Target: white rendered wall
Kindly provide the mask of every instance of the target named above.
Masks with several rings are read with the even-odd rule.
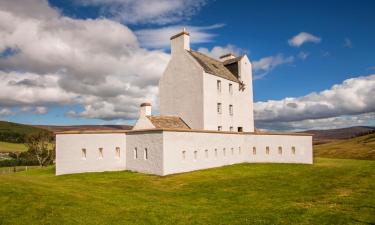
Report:
[[[162,132],[142,132],[138,133],[127,133],[127,146],[126,165],[128,170],[146,173],[159,175],[163,175],[163,136]],[[145,158],[145,150],[147,147],[147,151],[148,159]],[[135,156],[135,149],[137,149],[137,159]]]
[[[126,137],[124,133],[111,133],[109,134],[56,134],[56,175],[76,173],[89,172],[114,171],[126,170]],[[120,147],[120,157],[116,158],[116,147]],[[86,158],[82,158],[82,148],[86,148]],[[99,148],[103,148],[103,158],[99,158]]]
[[[164,171],[163,175],[184,172],[221,166],[244,162],[260,162],[291,163],[302,163],[311,164],[313,159],[312,150],[312,143],[311,136],[264,135],[238,134],[212,133],[184,132],[164,132]],[[270,146],[270,154],[266,156],[265,151],[266,146]],[[284,149],[282,155],[278,154],[278,145]],[[295,155],[291,154],[291,146],[295,146],[296,151]],[[253,147],[256,147],[257,151],[253,156]],[[182,151],[186,151],[185,159],[184,160]],[[197,150],[197,159],[193,156]],[[208,156],[207,158],[205,150],[208,150]],[[217,157],[215,154],[215,149],[217,149]]]
[[[251,75],[251,65],[247,57],[245,55],[239,63],[239,69],[241,78],[245,85],[245,90],[241,91],[240,92],[238,83],[220,77],[205,73],[204,78],[204,130],[217,130],[218,126],[222,126],[222,131],[230,131],[230,127],[232,126],[234,130],[232,131],[237,131],[238,127],[242,127],[244,132],[254,132],[253,109],[252,76]],[[217,111],[217,103],[222,103],[222,112],[220,115]],[[218,91],[217,86],[217,81],[221,80],[221,91]],[[233,115],[230,115],[229,110],[229,105],[233,105]],[[229,84],[232,84],[232,93],[229,92]]]
[[[188,51],[181,47],[182,48],[174,48],[171,59],[162,77],[159,82],[159,101],[160,115],[172,115],[181,117],[192,129],[204,129],[203,118],[203,70],[193,58]]]

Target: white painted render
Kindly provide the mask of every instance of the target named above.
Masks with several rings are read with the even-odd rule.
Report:
[[[176,132],[170,132],[168,131],[164,133],[164,175],[216,167],[246,162],[269,163],[267,162],[280,163],[299,163],[312,164],[313,161],[311,136],[266,135],[215,133]],[[266,146],[269,146],[270,152],[267,156],[266,152]],[[282,154],[279,155],[278,148],[282,146]],[[296,151],[293,155],[291,147],[294,146]],[[253,147],[256,147],[256,155],[253,154]],[[183,156],[183,151],[187,152],[184,160]],[[194,154],[195,150],[197,153],[197,159]]]
[[[149,130],[141,132],[113,134],[56,134],[57,153],[56,170],[57,175],[74,173],[128,170],[159,175],[165,175],[247,162],[254,163],[300,163],[313,164],[312,137],[308,136],[276,135],[241,133],[174,131]],[[120,159],[116,158],[115,151],[116,147],[121,147],[121,154]],[[87,149],[87,158],[83,160],[81,152],[82,147]],[[99,158],[98,148],[103,148],[103,159]],[[269,147],[269,154],[265,154],[267,146]],[[292,154],[292,147],[295,147],[295,154]],[[144,157],[146,148],[148,157]],[[252,152],[255,146],[256,153]],[[281,146],[281,155],[278,151]],[[185,151],[185,159],[182,151]]]
[[[143,133],[127,134],[127,140],[126,169],[133,171],[159,175],[163,175],[163,155],[164,157],[163,148],[163,136],[162,132],[145,132]],[[147,148],[147,152],[148,158],[146,159],[145,151]],[[135,157],[135,150],[137,150],[137,157]]]
[[[181,35],[181,36],[172,40],[172,57],[166,68],[162,77],[159,82],[159,110],[161,115],[166,115],[179,116],[186,122],[188,126],[194,129],[204,129],[203,106],[203,70],[187,51],[182,46],[184,46],[179,43],[185,39],[187,35]]]
[[[76,173],[89,172],[115,171],[124,170],[126,169],[125,153],[126,149],[126,137],[124,133],[111,133],[109,134],[72,134],[56,135],[56,175]],[[120,157],[116,158],[116,147],[120,147]],[[82,148],[86,149],[86,158],[82,158]],[[101,158],[99,154],[99,148],[103,148],[103,157]]]

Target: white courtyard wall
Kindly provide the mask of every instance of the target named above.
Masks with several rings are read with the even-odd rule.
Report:
[[[129,170],[146,173],[159,175],[163,175],[163,135],[161,131],[159,132],[147,132],[127,133],[127,150],[126,161],[127,169]],[[146,148],[147,150],[147,159],[146,156]],[[135,151],[137,152],[135,156]]]
[[[109,133],[105,134],[56,134],[56,175],[76,173],[89,172],[116,171],[126,169],[126,138],[125,133]],[[117,157],[116,152],[116,147],[120,147],[120,157]],[[82,157],[82,149],[86,148],[86,158]],[[99,154],[99,148],[103,148],[103,157],[101,158]]]
[[[286,163],[302,163],[311,164],[313,158],[311,136],[266,135],[239,134],[219,133],[183,132],[164,132],[164,171],[163,175],[184,172],[245,162],[263,162]],[[270,147],[270,153],[266,155],[266,146]],[[295,154],[290,153],[293,145],[296,150]],[[282,147],[282,154],[278,153],[278,146]],[[253,154],[253,147],[256,147],[256,155]],[[185,159],[182,152],[185,151]],[[217,156],[214,150],[217,149]],[[206,149],[208,154],[206,158]],[[195,152],[197,157],[195,158]]]

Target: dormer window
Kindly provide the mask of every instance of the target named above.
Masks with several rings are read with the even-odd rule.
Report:
[[[219,80],[217,80],[217,91],[220,92],[221,92],[221,81]]]

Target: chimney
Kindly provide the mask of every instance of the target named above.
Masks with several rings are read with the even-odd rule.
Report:
[[[174,35],[170,38],[171,42],[171,51],[172,55],[180,53],[183,51],[188,50],[190,50],[190,34],[185,30],[187,29],[183,28],[183,31],[175,35]]]
[[[142,103],[140,106],[140,117],[151,116],[151,104],[149,103]]]
[[[219,57],[222,62],[226,61],[227,60],[232,59],[236,57],[234,54],[230,53],[223,55]]]

